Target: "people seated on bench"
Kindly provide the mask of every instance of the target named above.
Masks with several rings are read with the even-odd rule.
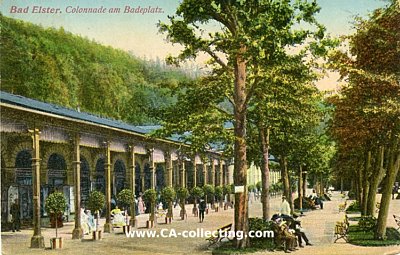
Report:
[[[116,205],[115,209],[111,210],[112,221],[112,225],[115,227],[121,227],[125,225],[125,219],[122,211]]]
[[[288,226],[285,221],[283,221],[281,217],[279,215],[275,214],[272,218],[272,230],[274,231],[275,235],[275,243],[279,246],[281,246],[281,244],[284,244],[284,251],[287,253],[291,251],[295,251],[296,249],[296,239],[295,235],[291,232]]]
[[[309,198],[313,200],[315,204],[315,205],[319,205],[320,209],[323,209],[323,202],[321,198],[317,195],[315,190],[313,189],[312,193]]]
[[[298,238],[298,241],[299,247],[303,248],[302,240],[304,240],[306,245],[308,246],[312,246],[312,245],[306,235],[304,230],[301,226],[301,222],[300,221],[296,219],[291,217],[291,220],[288,219],[287,221],[290,229],[294,229],[295,230],[295,234]]]

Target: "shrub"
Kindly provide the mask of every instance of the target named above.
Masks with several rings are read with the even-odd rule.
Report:
[[[252,231],[262,231],[260,232],[269,231],[273,231],[272,226],[272,222],[270,221],[265,221],[264,219],[260,218],[249,218],[249,232]],[[256,237],[250,238],[251,246],[255,246],[257,247],[262,245],[263,247],[268,249],[268,248],[272,249],[274,246],[274,241],[273,236],[267,237],[269,236],[264,236],[266,237],[258,238]]]
[[[144,200],[153,204],[155,203],[157,196],[157,194],[155,190],[153,189],[149,189],[145,191],[143,195]]]
[[[362,230],[367,231],[374,230],[376,227],[377,223],[377,219],[375,217],[371,216],[364,216],[359,220],[358,225]]]
[[[251,185],[253,184],[249,185],[248,184],[247,188],[249,192],[250,192],[254,191],[255,187],[255,185]]]
[[[183,187],[178,187],[176,190],[176,194],[179,199],[186,199],[188,197],[189,193],[187,188]]]
[[[95,190],[90,192],[87,205],[90,211],[91,210],[94,214],[96,211],[100,211],[104,207],[105,203],[105,198],[104,194],[99,191],[98,191]]]
[[[260,191],[262,187],[262,185],[261,181],[260,181],[256,183],[256,187],[258,191]]]
[[[219,186],[215,187],[215,196],[217,200],[221,200],[223,196],[223,188]]]
[[[58,224],[57,226],[58,216],[61,214],[65,211],[67,204],[66,200],[62,192],[54,192],[47,197],[45,203],[45,209],[50,216],[51,214],[55,215],[56,229],[56,239],[58,236]]]
[[[231,194],[233,190],[232,191],[232,186],[228,184],[229,185],[224,185],[223,188],[223,194],[226,195],[227,194]]]
[[[172,202],[175,198],[176,194],[175,190],[171,187],[164,187],[166,188],[162,189],[161,193],[161,197],[167,202]]]
[[[358,201],[355,201],[351,203],[346,210],[346,212],[356,212],[360,211],[360,207]]]
[[[130,205],[132,199],[132,191],[129,189],[123,189],[123,190],[119,192],[117,196],[117,200],[120,204],[121,206],[126,208],[127,207]]]
[[[190,193],[191,193],[191,195],[195,200],[195,202],[196,204],[196,200],[199,198],[204,196],[204,192],[203,189],[197,186],[195,187],[193,187]]]

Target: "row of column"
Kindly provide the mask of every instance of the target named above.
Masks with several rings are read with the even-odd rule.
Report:
[[[31,248],[45,248],[44,239],[41,234],[40,201],[40,136],[40,129],[36,129],[29,130],[32,140],[32,161],[33,191],[33,218],[34,232],[31,241]],[[80,185],[80,134],[75,134],[73,140],[73,165],[75,193],[75,216],[74,229],[72,235],[72,239],[79,239],[83,237],[83,231],[81,227],[81,213],[80,206],[81,202]],[[105,159],[106,195],[106,222],[104,226],[104,232],[111,232],[113,228],[111,222],[111,151],[109,142],[104,142]],[[129,185],[132,192],[131,209],[131,218],[130,225],[135,227],[135,202],[134,198],[135,194],[135,154],[134,145],[132,144],[128,148],[129,158],[128,166],[129,168]],[[165,178],[167,186],[173,186],[173,163],[170,152],[165,152]],[[186,172],[184,160],[178,160],[179,182],[179,186],[186,187]],[[151,188],[155,189],[155,163],[153,159],[153,149],[148,150],[151,176]],[[223,176],[223,166],[221,161],[219,167],[219,185],[225,184]],[[212,162],[212,173],[211,184],[215,186],[215,166]],[[204,185],[207,183],[207,165],[203,164]],[[197,186],[197,172],[196,165],[194,162],[194,186]],[[144,184],[143,178],[141,183]],[[144,174],[140,177],[144,178]]]

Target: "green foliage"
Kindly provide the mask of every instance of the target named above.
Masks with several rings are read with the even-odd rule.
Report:
[[[196,199],[200,198],[204,196],[204,192],[203,189],[197,186],[195,187],[193,187],[190,193],[192,197],[194,197]]]
[[[249,231],[262,231],[260,232],[269,231],[273,231],[273,229],[271,225],[272,223],[261,218],[249,218]],[[254,237],[250,239],[251,244],[252,248],[253,246],[257,247],[266,245],[265,246],[270,249],[274,248],[274,239],[270,237],[258,238]]]
[[[67,206],[67,203],[63,193],[59,192],[54,192],[47,197],[45,203],[45,209],[48,214],[54,214],[58,215],[64,212]]]
[[[185,187],[178,187],[176,191],[176,193],[177,197],[181,200],[188,198],[189,194],[189,192],[187,188]]]
[[[89,210],[91,210],[94,214],[96,211],[100,211],[104,207],[105,203],[105,195],[99,191],[94,190],[92,191],[91,191],[89,195],[88,202],[87,206]]]
[[[203,190],[205,195],[208,196],[213,196],[215,191],[214,186],[210,185],[211,184],[207,184],[203,186]]]
[[[354,201],[347,207],[346,212],[359,212],[360,210],[360,206],[358,201]]]
[[[256,187],[259,192],[262,188],[262,182],[260,181],[256,183]]]
[[[176,193],[174,189],[175,188],[170,187],[167,187],[163,188],[161,192],[161,196],[164,200],[168,202],[172,202],[175,199]]]
[[[117,201],[124,207],[125,207],[129,206],[133,198],[132,195],[132,191],[129,189],[122,189],[117,195]]]
[[[228,184],[227,184],[223,186],[223,193],[224,195],[229,194],[231,194],[233,192],[232,187],[232,185]]]
[[[139,59],[121,50],[114,49],[72,34],[62,29],[46,28],[0,15],[2,30],[0,49],[2,57],[0,63],[2,74],[1,90],[35,99],[76,109],[111,118],[120,119],[135,124],[155,123],[155,118],[150,116],[154,109],[166,106],[174,101],[171,90],[178,90],[177,84],[188,79],[185,74],[160,62],[156,63]]]
[[[247,188],[249,192],[253,192],[256,186],[252,184],[250,185],[248,185]]]
[[[149,189],[147,190],[143,193],[143,197],[145,201],[150,202],[152,204],[154,204],[157,198],[157,192],[153,189]]]
[[[217,200],[221,200],[223,197],[223,188],[221,186],[217,186],[216,188],[215,186],[214,193]]]
[[[374,239],[374,233],[372,230],[366,231],[358,226],[354,225],[350,225],[349,228],[348,238],[350,243],[354,245],[365,246],[381,246],[400,245],[400,233],[395,229],[391,227],[387,228],[386,231],[386,235],[387,235],[385,240],[378,240]]]
[[[358,226],[365,231],[374,230],[376,227],[377,223],[377,219],[375,217],[371,216],[363,216],[365,217],[361,217],[361,218],[358,222]]]

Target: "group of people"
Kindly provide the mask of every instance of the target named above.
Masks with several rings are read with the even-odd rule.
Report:
[[[297,216],[292,216],[290,206],[284,195],[282,201],[280,208],[280,214],[274,214],[271,219],[272,223],[272,227],[275,234],[275,239],[278,246],[282,244],[284,247],[285,252],[295,251],[297,246],[297,241],[300,248],[304,247],[303,242],[304,239],[305,245],[312,245],[306,235],[303,228],[301,226],[301,221],[297,220]]]
[[[83,232],[85,235],[90,233],[96,229],[96,225],[94,220],[94,216],[92,215],[90,210],[86,210],[83,208],[81,208],[81,225]]]

